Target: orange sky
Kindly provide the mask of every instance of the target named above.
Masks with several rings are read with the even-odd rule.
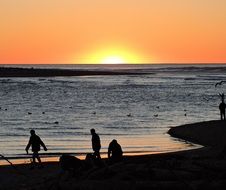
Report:
[[[117,0],[7,0],[0,0],[0,63],[6,64],[13,63],[89,63],[93,55],[97,56],[100,60],[105,58],[107,52],[118,48],[118,52],[122,52],[122,57],[129,54],[133,55],[130,59],[124,58],[130,60],[134,59],[134,62],[147,63],[226,63],[226,0]],[[99,52],[106,51],[104,55]]]

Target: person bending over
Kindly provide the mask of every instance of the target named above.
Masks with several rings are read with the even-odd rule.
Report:
[[[108,157],[111,163],[112,162],[117,162],[122,160],[123,152],[121,147],[120,144],[119,145],[115,139],[111,141],[108,148]]]

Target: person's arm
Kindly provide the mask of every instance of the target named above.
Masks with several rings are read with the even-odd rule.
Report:
[[[109,148],[108,149],[108,158],[110,158],[111,152]]]
[[[44,150],[47,151],[47,149],[45,145],[41,139],[40,138],[40,143]]]
[[[111,142],[108,148],[108,158],[112,157],[111,156]]]
[[[120,153],[122,157],[123,153],[121,146],[119,145],[120,149]]]

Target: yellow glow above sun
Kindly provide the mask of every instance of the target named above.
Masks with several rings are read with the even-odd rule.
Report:
[[[141,57],[138,53],[127,48],[116,46],[111,46],[109,49],[109,46],[107,46],[103,48],[97,48],[97,50],[91,51],[92,53],[84,55],[81,61],[82,63],[93,64],[133,64],[142,63],[141,58]]]

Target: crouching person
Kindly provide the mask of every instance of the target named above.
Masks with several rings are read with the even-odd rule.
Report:
[[[123,156],[123,152],[121,147],[120,144],[119,145],[115,139],[111,141],[108,148],[108,156],[110,163],[114,163],[117,162],[122,161]]]

